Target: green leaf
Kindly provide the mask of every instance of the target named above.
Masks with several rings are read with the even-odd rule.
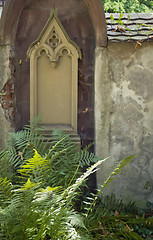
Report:
[[[114,18],[112,14],[111,13],[110,18],[113,22],[114,20]]]
[[[27,181],[21,189],[22,190],[27,190],[31,188],[36,185],[36,183],[32,183],[30,180],[30,179],[29,177]]]

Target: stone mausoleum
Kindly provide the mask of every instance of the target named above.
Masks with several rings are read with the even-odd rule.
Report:
[[[116,161],[129,156],[135,155],[132,161],[112,183],[105,189],[105,194],[112,193],[126,201],[133,200],[137,201],[141,204],[147,201],[153,202],[153,124],[153,30],[153,14],[147,14],[105,14],[100,0],[48,0],[44,1],[38,0],[7,0],[2,12],[0,23],[0,89],[1,94],[0,117],[0,147],[3,148],[6,144],[8,132],[20,130],[26,124],[35,117],[40,114],[41,124],[46,130],[56,127],[63,129],[70,133],[74,141],[81,142],[82,147],[94,141],[94,150],[96,155],[102,158],[110,157],[101,167],[97,174],[97,183],[101,185]]]

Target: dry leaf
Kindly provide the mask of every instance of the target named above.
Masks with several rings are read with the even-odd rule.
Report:
[[[114,216],[118,216],[119,214],[119,212],[117,211],[115,211]]]
[[[20,156],[22,161],[23,161],[23,157],[22,152],[18,152],[18,153]]]

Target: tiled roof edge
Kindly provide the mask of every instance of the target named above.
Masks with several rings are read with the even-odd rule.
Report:
[[[115,42],[128,41],[128,42],[133,41],[137,41],[141,40],[145,41],[146,40],[153,41],[153,13],[125,13],[121,15],[120,13],[105,13],[106,20],[107,26],[107,32],[108,40],[111,41]],[[126,39],[125,36],[125,32],[126,34]],[[135,36],[135,38],[132,37]]]

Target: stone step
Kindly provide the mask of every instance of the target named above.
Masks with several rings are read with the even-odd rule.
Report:
[[[52,134],[52,130],[54,129],[58,129],[62,130],[69,135],[71,141],[76,145],[77,149],[80,149],[81,144],[79,135],[73,131],[72,127],[71,127],[67,125],[50,125],[44,124],[46,125],[40,125],[40,127],[42,127],[41,133],[43,137],[44,142],[46,142],[50,143],[54,140]]]

